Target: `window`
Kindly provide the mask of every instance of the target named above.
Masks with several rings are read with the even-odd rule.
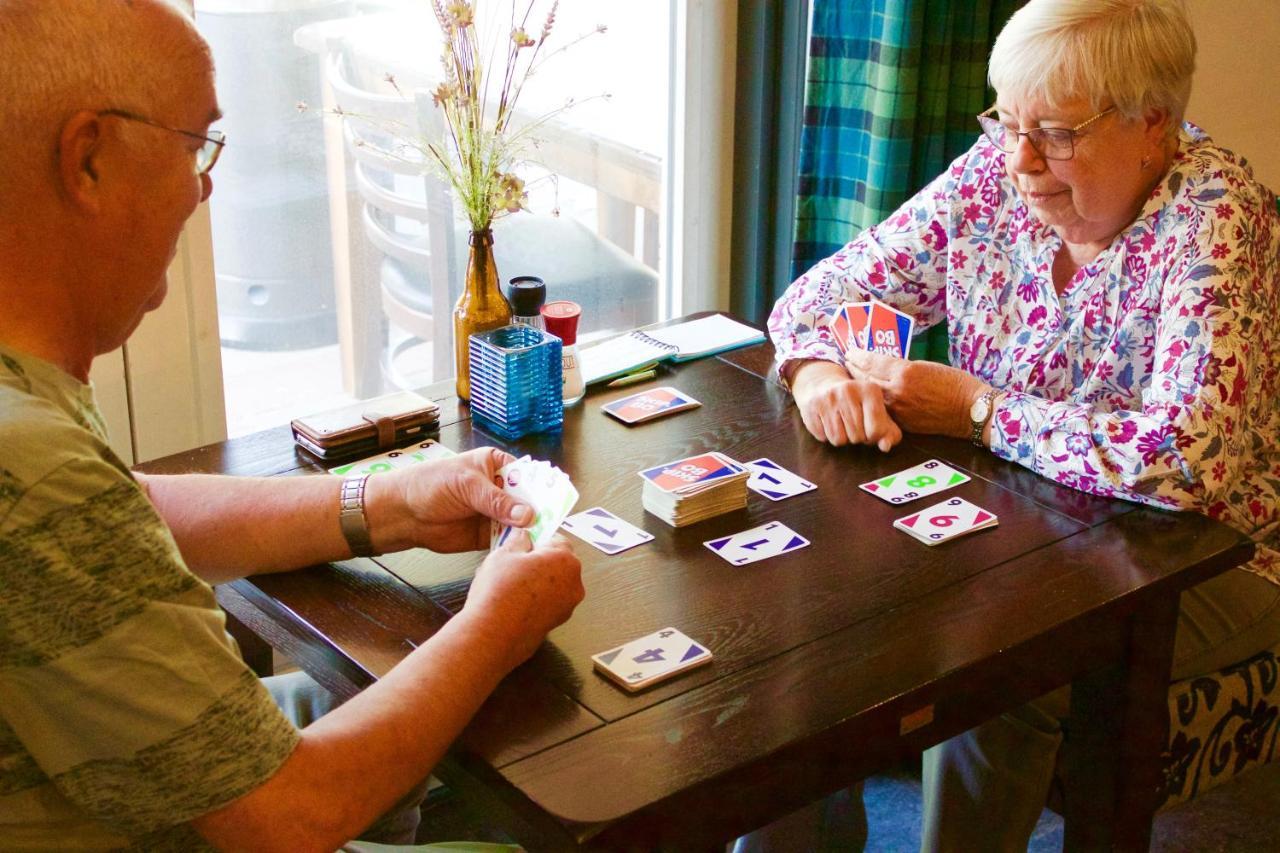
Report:
[[[204,205],[188,224],[170,272],[170,294],[164,305],[147,316],[124,349],[122,381],[98,389],[106,407],[128,413],[128,421],[112,425],[113,434],[129,438],[138,462],[263,428],[281,426],[293,417],[342,403],[355,397],[340,345],[333,342],[283,349],[221,347],[219,338],[246,334],[236,315],[247,310],[215,291],[215,266],[222,281],[240,281],[246,303],[268,296],[252,286],[287,281],[297,273],[280,267],[284,244],[296,254],[292,264],[325,268],[337,283],[331,215],[348,216],[356,203],[355,192],[330,193],[332,163],[344,163],[338,174],[346,181],[346,163],[325,150],[334,140],[317,113],[298,113],[297,100],[320,105],[320,58],[295,44],[295,34],[306,25],[339,26],[352,16],[369,17],[396,11],[393,3],[357,3],[350,0],[198,0],[197,23],[218,48],[219,91],[229,114],[220,126],[231,134],[231,143],[214,173],[213,205]],[[630,4],[599,0],[562,0],[561,7],[582,6],[597,10],[634,5],[666,22],[665,41],[641,44],[636,51],[663,73],[649,79],[641,66],[624,66],[636,85],[657,92],[666,87],[666,128],[648,127],[663,143],[656,242],[650,242],[637,224],[636,256],[644,263],[645,246],[657,246],[659,280],[657,318],[710,308],[727,309],[730,254],[736,4],[710,0],[672,0]],[[337,299],[329,303],[321,297],[285,297],[297,314],[333,311],[332,342],[350,306]],[[430,377],[436,359],[415,361],[411,344],[400,346],[400,371]],[[611,61],[628,28],[598,11],[590,19],[609,22],[613,31],[602,42]],[[309,99],[299,97],[291,75],[312,79]],[[253,236],[222,247],[222,235],[237,228]],[[240,169],[227,170],[228,156],[250,150]],[[392,326],[387,349],[408,339]],[[284,132],[308,121],[314,126],[306,134]],[[562,182],[562,208],[570,209],[569,188]],[[348,241],[359,262],[363,241]],[[575,89],[575,94],[604,89],[597,85]],[[314,147],[318,121],[321,148]],[[323,201],[306,200],[319,191]]]
[[[210,210],[228,430],[232,436],[283,423],[292,417],[403,387],[417,387],[453,375],[450,313],[464,274],[467,228],[434,178],[403,158],[385,157],[384,129],[394,124],[402,134],[427,134],[434,119],[430,93],[438,81],[441,36],[428,4],[417,2],[366,3],[296,0],[249,4],[196,0],[197,25],[213,47],[228,146],[216,172]],[[595,0],[559,3],[549,47],[565,45],[603,23],[607,31],[579,40],[541,65],[522,95],[521,107],[539,117],[573,97],[577,102],[539,130],[532,158],[546,165],[525,169],[530,211],[512,215],[494,226],[499,277],[530,274],[547,279],[549,298],[570,298],[583,304],[583,338],[661,320],[675,303],[668,291],[665,200],[671,132],[672,4]],[[334,107],[375,121],[334,118]],[[508,31],[481,18],[481,33]]]

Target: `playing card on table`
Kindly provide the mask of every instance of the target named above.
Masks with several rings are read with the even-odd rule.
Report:
[[[687,670],[708,663],[713,657],[711,651],[673,627],[669,627],[612,649],[592,656],[593,667],[629,691],[637,691]]]
[[[578,499],[578,493],[565,473],[550,463],[525,456],[501,468],[495,477],[495,483],[506,492],[532,506],[536,514],[535,521],[528,529],[535,548],[550,539]],[[494,521],[491,525],[491,548],[501,546],[515,528]]]
[[[895,527],[930,545],[941,543],[965,534],[997,525],[999,520],[996,515],[960,498],[951,498],[941,503],[895,521]]]
[[[455,452],[434,440],[426,440],[410,446],[349,463],[330,469],[329,473],[341,476],[371,474],[414,465],[423,462],[455,456]]]
[[[598,507],[570,516],[563,521],[562,528],[607,554],[616,554],[654,539],[653,535],[627,522],[605,509]]]
[[[880,302],[873,302],[871,306],[865,340],[860,347],[870,351],[906,358],[909,352],[914,321],[912,317]]]
[[[715,452],[711,452],[674,461],[639,472],[642,477],[661,490],[669,493],[694,491],[712,484],[719,480],[743,473],[745,469],[731,458]]]
[[[969,481],[970,477],[938,460],[931,460],[888,476],[861,484],[860,488],[892,504],[899,504],[937,493]]]
[[[752,473],[747,484],[749,488],[773,501],[777,501],[815,490],[816,486],[766,458],[762,458],[745,463],[745,467]]]
[[[700,406],[700,402],[672,387],[660,387],[624,397],[603,405],[602,410],[627,424],[639,423]]]
[[[808,546],[810,542],[780,522],[772,522],[734,535],[706,541],[704,545],[733,565],[744,565],[796,550]]]

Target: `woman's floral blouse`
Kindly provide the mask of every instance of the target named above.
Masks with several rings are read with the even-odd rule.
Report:
[[[917,331],[946,321],[952,364],[1007,392],[994,418],[992,451],[1069,487],[1171,509],[1200,511],[1255,536],[1259,553],[1248,568],[1280,584],[1280,224],[1274,195],[1255,180],[1246,162],[1213,143],[1198,127],[1183,126],[1176,159],[1135,220],[1091,263],[1079,270],[1059,297],[1050,270],[1061,239],[1028,212],[1005,173],[1004,155],[983,138],[894,214],[815,266],[790,286],[769,318],[780,365],[795,358],[840,361],[823,310],[872,296],[915,316]]]

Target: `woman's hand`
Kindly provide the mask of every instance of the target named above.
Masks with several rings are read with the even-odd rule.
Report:
[[[886,452],[901,440],[902,432],[887,411],[880,389],[873,383],[856,380],[841,366],[831,362],[813,361],[801,364],[792,378],[792,391],[805,426],[816,439],[838,446],[849,444],[874,444]]]
[[[846,366],[853,377],[871,384],[880,390],[889,412],[900,426],[909,432],[968,438],[971,432],[970,408],[975,399],[991,387],[965,371],[933,362],[908,360],[884,354],[851,349],[846,355]]]

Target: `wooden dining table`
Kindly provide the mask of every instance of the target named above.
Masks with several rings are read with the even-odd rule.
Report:
[[[569,621],[552,632],[537,653],[503,681],[434,772],[530,850],[722,850],[724,843],[1062,685],[1072,684],[1071,715],[1063,757],[1065,842],[1067,849],[1147,849],[1168,731],[1166,696],[1179,595],[1183,590],[1250,559],[1254,545],[1238,531],[1197,514],[1165,512],[1071,491],[962,440],[909,435],[889,454],[869,447],[831,447],[808,436],[791,396],[770,378],[772,347],[766,343],[663,369],[652,382],[623,388],[592,388],[582,403],[567,410],[562,430],[507,443],[474,427],[448,387],[427,391],[443,406],[439,441],[458,452],[487,444],[550,461],[569,474],[580,494],[577,510],[602,506],[655,535],[650,543],[610,557],[576,540],[587,596]],[[482,553],[444,555],[416,550],[243,579],[218,588],[219,600],[240,627],[247,660],[264,670],[274,647],[339,696],[351,696],[385,674],[461,608]],[[766,457],[817,485],[817,490],[775,503],[752,492],[747,508],[676,529],[641,508],[641,469],[713,449],[742,462]],[[999,526],[930,547],[891,526],[912,508],[885,504],[857,485],[931,459],[942,460],[972,477],[951,492],[997,514]],[[325,465],[296,446],[285,427],[189,451],[139,467],[151,473],[201,472],[275,476],[325,476]],[[670,625],[712,650],[712,663],[632,695],[592,670],[591,655]],[[703,542],[778,520],[812,541],[808,548],[745,566],[730,566]],[[700,400],[698,408],[632,427],[606,416],[600,404],[665,384]]]

